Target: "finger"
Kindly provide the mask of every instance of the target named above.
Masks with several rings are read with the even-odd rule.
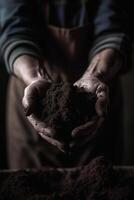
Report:
[[[97,124],[98,118],[97,118],[93,119],[93,120],[88,122],[83,125],[76,128],[72,131],[72,136],[73,138],[77,137],[86,136],[87,135],[87,131],[85,130],[88,130],[88,134],[93,131]]]
[[[69,147],[73,150],[81,147],[85,145],[89,142],[93,140],[99,133],[99,131],[98,131],[102,124],[104,120],[104,118],[100,118],[97,123],[96,127],[93,127],[95,128],[91,131],[93,132],[89,132],[89,131],[88,129],[82,130],[85,132],[83,133],[87,132],[85,133],[87,134],[82,134],[82,131],[81,134],[82,135],[86,137],[82,137],[74,138],[70,144],[69,143]]]
[[[69,146],[70,149],[73,150],[77,149],[87,144],[90,140],[90,138],[86,136],[86,137],[79,138],[81,137],[73,139],[70,143]]]
[[[101,84],[99,84],[96,90],[96,94],[98,98],[104,94],[105,93],[108,97],[109,90],[108,92],[108,87],[103,83],[101,81]]]
[[[55,146],[61,151],[64,153],[66,153],[65,149],[65,145],[58,141],[54,139],[47,136],[41,132],[38,133],[38,134],[49,143]]]
[[[107,113],[107,109],[109,102],[108,88],[103,84],[100,86],[99,86],[96,92],[97,96],[97,100],[95,106],[96,111],[99,117],[100,116],[105,117]]]
[[[108,103],[108,98],[105,96],[101,97],[100,96],[96,103],[95,106],[96,114],[97,112],[98,116],[103,117],[105,117],[107,113]]]
[[[24,108],[25,114],[27,116],[28,116],[32,113],[33,113],[36,106],[37,96],[38,96],[37,89],[32,85],[28,86],[24,91],[24,95],[22,100],[22,104]]]
[[[36,111],[37,106],[37,102],[39,98],[43,98],[46,92],[46,91],[50,85],[50,82],[47,81],[43,79],[44,80],[40,79],[42,80],[37,80],[35,81],[24,90],[24,95],[22,101],[22,105],[23,105],[26,116],[29,116],[32,112],[33,114],[35,110]]]
[[[52,128],[47,126],[44,122],[42,122],[39,120],[38,120],[33,114],[29,116],[28,119],[36,131],[37,132],[41,132],[47,136],[52,137],[56,134],[55,133],[54,129],[52,129]]]

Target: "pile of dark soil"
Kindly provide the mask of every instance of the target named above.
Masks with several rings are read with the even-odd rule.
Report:
[[[71,169],[52,169],[41,171],[23,171],[13,172],[9,175],[5,174],[0,174],[0,200],[61,200],[128,200],[133,199],[130,193],[131,188],[128,181],[122,173],[121,174],[112,169],[112,165],[103,157],[98,157],[93,159],[89,164],[81,168]]]
[[[74,128],[83,124],[90,120],[93,115],[95,115],[95,102],[96,100],[95,95],[81,91],[74,87],[71,83],[66,82],[63,82],[59,83],[53,83],[48,89],[45,96],[44,97],[41,101],[40,104],[41,105],[39,110],[40,110],[42,120],[44,120],[46,124],[54,129],[56,133],[54,136],[57,139],[68,141],[69,141],[71,136],[70,135],[71,132]]]

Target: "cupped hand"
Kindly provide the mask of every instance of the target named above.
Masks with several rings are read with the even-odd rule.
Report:
[[[88,75],[88,77],[84,77],[77,81],[77,82],[73,85],[79,89],[81,89],[88,93],[92,93],[96,95],[95,109],[96,113],[88,122],[74,129],[71,134],[73,139],[72,138],[72,142],[71,146],[74,146],[74,143],[77,147],[77,140],[75,140],[79,138],[83,138],[80,142],[81,144],[86,142],[87,141],[91,140],[96,137],[96,134],[98,130],[101,126],[104,120],[106,115],[109,102],[108,87],[107,85],[94,76]]]
[[[25,88],[24,93],[23,99],[22,100],[22,104],[24,108],[25,114],[37,133],[44,139],[49,143],[55,146],[59,149],[64,152],[64,144],[57,140],[53,137],[55,133],[55,132],[52,128],[47,126],[41,117],[38,112],[39,106],[39,101],[44,98],[46,92],[51,83],[42,78],[38,78],[40,79],[35,80]]]
[[[101,51],[93,57],[89,66],[86,71],[80,79],[73,84],[79,89],[83,89],[86,93],[90,92],[96,95],[96,102],[95,104],[96,116],[93,116],[93,117],[90,121],[83,125],[75,128],[72,132],[72,137],[75,138],[82,137],[84,136],[89,137],[89,140],[94,138],[98,132],[98,130],[101,126],[104,120],[107,113],[109,102],[109,89],[107,84],[113,80],[115,78],[116,78],[122,65],[122,61],[121,56],[118,51],[112,48],[108,48]]]

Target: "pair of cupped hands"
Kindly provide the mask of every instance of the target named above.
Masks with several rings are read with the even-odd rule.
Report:
[[[76,149],[81,147],[87,142],[91,141],[96,135],[106,116],[108,110],[109,100],[109,93],[108,82],[112,80],[116,75],[119,70],[120,66],[120,58],[119,54],[116,50],[112,49],[105,49],[93,57],[87,69],[81,78],[72,83],[74,86],[83,90],[88,93],[89,92],[94,93],[96,96],[95,108],[96,112],[95,116],[92,117],[90,121],[80,126],[73,129],[71,133],[72,140],[69,145],[70,149]],[[45,140],[49,143],[53,145],[63,152],[65,152],[65,144],[53,138],[54,130],[38,118],[35,111],[38,106],[38,99],[43,98],[47,90],[51,83],[51,81],[46,80],[40,74],[38,70],[38,63],[36,63],[34,67],[32,66],[34,58],[25,55],[17,59],[14,65],[14,70],[16,75],[22,78],[22,79],[26,84],[24,91],[24,95],[22,100],[22,104],[26,115],[29,121],[33,126],[36,132]],[[24,69],[23,74],[21,69]],[[31,67],[29,64],[26,63],[31,63]],[[19,66],[22,65],[22,68]]]

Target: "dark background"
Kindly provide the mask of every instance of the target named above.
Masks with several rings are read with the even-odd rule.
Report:
[[[6,126],[5,122],[6,104],[6,95],[8,79],[8,75],[5,68],[1,65],[1,61],[0,63],[0,169],[3,169],[7,167],[6,150],[6,132],[5,128]],[[1,26],[0,29],[1,31]]]
[[[6,95],[8,79],[8,75],[4,67],[1,66],[0,69],[0,167],[1,169],[6,168],[7,164],[6,163],[6,133],[5,128],[6,126],[5,121],[5,117],[6,107],[5,109],[6,103]]]

